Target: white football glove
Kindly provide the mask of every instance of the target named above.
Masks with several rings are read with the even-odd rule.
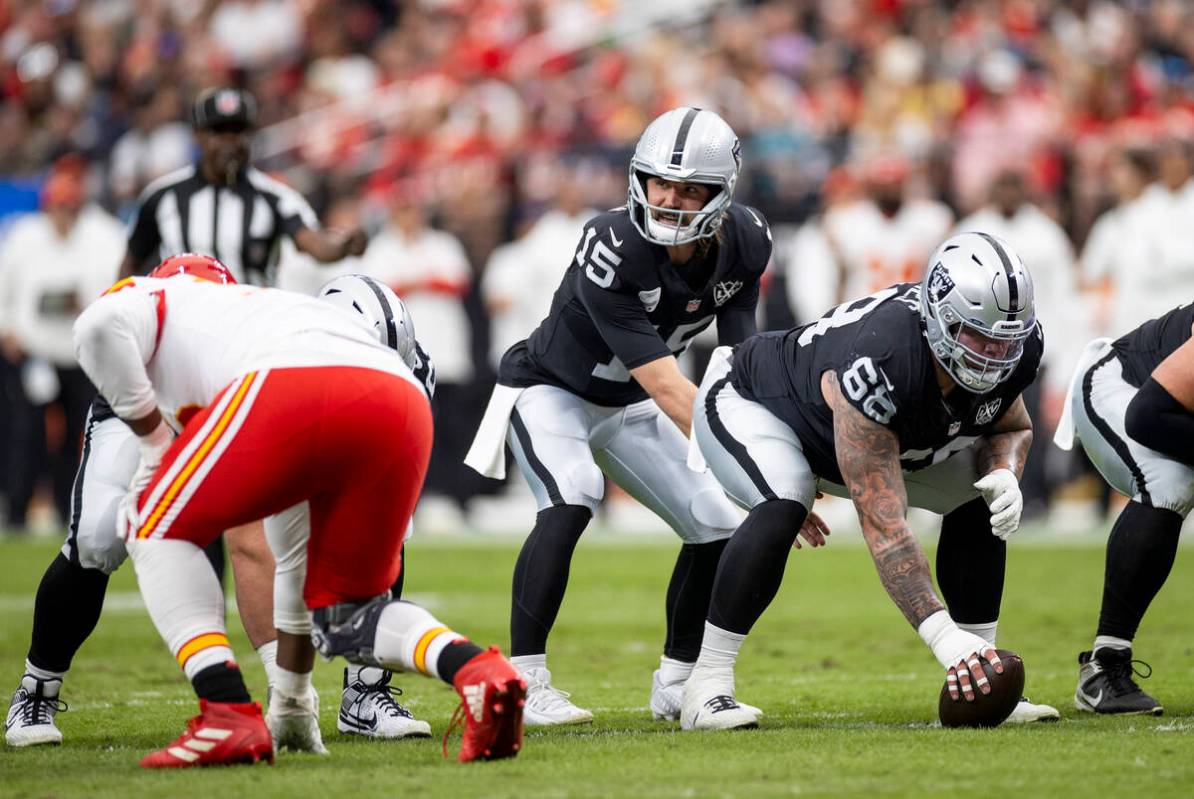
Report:
[[[918,628],[919,633],[943,668],[964,668],[967,661],[993,647],[986,639],[957,627],[946,610],[940,610],[923,621]]]
[[[1023,509],[1023,499],[1018,479],[1013,472],[1005,468],[1000,468],[989,473],[975,483],[974,487],[981,492],[991,512],[992,534],[1005,541],[1018,530]]]

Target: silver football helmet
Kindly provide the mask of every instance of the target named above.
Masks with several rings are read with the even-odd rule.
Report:
[[[680,107],[664,113],[649,124],[638,141],[629,167],[628,207],[633,221],[640,234],[653,243],[670,246],[683,244],[714,235],[722,223],[725,212],[730,206],[741,163],[740,144],[732,129],[721,117],[712,111],[688,107]],[[646,182],[651,175],[671,181],[706,183],[716,190],[704,207],[695,211],[680,211],[649,204],[647,199]],[[676,224],[671,224],[656,218],[656,212],[677,216]]]
[[[374,279],[363,275],[350,274],[335,278],[322,286],[317,293],[318,297],[359,316],[381,343],[396,351],[411,369],[416,368],[416,342],[413,321],[403,302],[389,287]]]
[[[921,286],[920,309],[928,342],[936,359],[962,388],[974,393],[985,393],[1011,376],[1022,355],[1025,343],[1036,327],[1032,281],[1025,265],[1008,243],[984,232],[966,232],[950,237],[930,257]],[[970,346],[963,339],[975,343],[988,342],[984,353]]]

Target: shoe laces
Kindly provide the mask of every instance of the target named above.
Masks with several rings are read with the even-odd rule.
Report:
[[[559,689],[549,684],[543,683],[538,686],[533,693],[527,697],[528,704],[533,704],[536,710],[548,712],[573,705],[570,700],[571,693]]]
[[[358,704],[363,704],[367,701],[372,701],[378,712],[394,717],[413,719],[413,714],[396,701],[395,697],[403,694],[403,689],[390,685],[391,674],[387,673],[380,681],[372,684],[358,683],[360,694],[357,700]]]
[[[724,694],[713,697],[705,702],[704,706],[708,708],[715,713],[739,708],[740,706],[732,695]]]
[[[23,696],[19,698],[21,709],[19,715],[23,726],[44,725],[52,723],[54,713],[68,711],[68,705],[56,697],[47,697],[35,692],[30,692],[22,687]]]
[[[1145,679],[1150,678],[1153,671],[1151,665],[1141,660],[1133,659],[1115,663],[1105,668],[1110,688],[1115,695],[1120,696],[1141,691],[1140,687],[1133,681],[1133,675]]]
[[[450,737],[457,728],[463,729],[466,723],[467,709],[463,699],[451,717],[449,725],[445,731],[442,741],[442,753],[445,760],[450,758],[448,745]]]

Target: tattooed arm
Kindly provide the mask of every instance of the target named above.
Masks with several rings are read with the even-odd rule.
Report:
[[[913,628],[944,607],[934,591],[929,565],[921,547],[906,522],[907,498],[899,457],[899,444],[894,433],[867,418],[846,401],[834,372],[825,372],[821,382],[822,392],[833,413],[835,446],[838,464],[857,511],[865,540],[874,560],[884,587]]]
[[[995,425],[990,433],[979,444],[977,465],[978,473],[984,475],[1001,468],[1010,470],[1019,478],[1022,474],[1029,449],[1033,439],[1032,422],[1022,397],[1020,395]]]

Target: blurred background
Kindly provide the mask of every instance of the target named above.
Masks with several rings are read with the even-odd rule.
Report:
[[[0,501],[10,533],[63,528],[90,389],[74,363],[69,332],[72,317],[115,278],[126,249],[128,225],[148,184],[198,158],[189,115],[192,99],[204,88],[227,85],[251,91],[259,107],[252,163],[305,195],[326,228],[364,228],[372,238],[364,257],[318,265],[283,239],[270,280],[281,287],[310,292],[339,272],[363,272],[385,280],[407,301],[439,373],[436,461],[416,523],[435,530],[530,529],[535,510],[517,474],[504,487],[459,465],[488,397],[498,357],[542,319],[588,215],[624,202],[629,153],[648,120],[677,104],[714,108],[741,137],[744,163],[735,198],[764,212],[777,239],[759,314],[763,330],[818,318],[829,306],[898,281],[919,279],[930,250],[954,229],[985,228],[1017,247],[1034,276],[1047,347],[1045,368],[1029,399],[1039,434],[1025,488],[1027,514],[1055,532],[1088,528],[1104,514],[1109,498],[1086,466],[1048,444],[1078,351],[1094,335],[1115,335],[1194,297],[1194,7],[1180,0],[1063,2],[1044,0],[800,0],[776,2],[582,0],[0,0]],[[639,529],[655,526],[633,503],[612,498],[605,521],[613,528]],[[684,365],[697,375],[703,363],[699,345]]]

